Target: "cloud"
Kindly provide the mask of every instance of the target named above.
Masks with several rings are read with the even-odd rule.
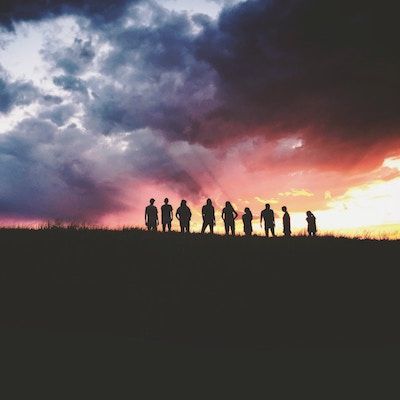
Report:
[[[217,23],[208,25],[196,39],[196,53],[198,58],[208,63],[218,72],[218,95],[223,103],[202,122],[198,140],[219,141],[246,135],[262,135],[269,138],[303,131],[311,147],[313,138],[318,137],[334,138],[362,145],[381,141],[383,137],[393,139],[398,136],[400,117],[398,106],[400,98],[398,69],[400,65],[395,14],[387,12],[394,3],[390,1],[384,4],[368,1],[351,0],[344,5],[340,2],[322,3],[316,0],[271,1],[255,0],[241,3],[224,11]]]
[[[278,200],[274,198],[268,199],[261,198],[257,196],[253,198],[258,202],[262,204],[268,204],[266,203],[273,204],[277,204],[278,202]]]
[[[91,18],[95,22],[99,24],[110,22],[122,16],[128,3],[135,3],[135,0],[115,0],[111,2],[106,0],[38,0],[33,2],[28,0],[2,0],[0,7],[0,24],[11,30],[13,29],[13,23],[21,21],[33,21],[56,16],[69,14],[80,15]]]
[[[11,111],[14,107],[28,105],[37,99],[39,91],[31,82],[19,80],[15,81],[11,81],[4,73],[0,66],[0,112],[5,114]]]
[[[286,197],[291,197],[289,196],[296,197],[310,197],[314,196],[314,194],[304,189],[291,189],[290,191],[282,192],[279,193],[279,196]]]
[[[60,128],[55,124],[41,117],[24,119],[12,130],[0,136],[0,216],[17,218],[92,222],[111,212],[125,211],[132,208],[135,201],[135,192],[131,193],[131,205],[125,201],[125,192],[130,186],[139,188],[143,184],[154,184],[161,183],[170,187],[172,191],[192,196],[198,196],[201,188],[195,177],[190,175],[174,158],[174,150],[149,131],[138,131],[132,136],[121,135],[110,138],[85,132],[73,125]],[[187,160],[189,155],[184,152],[180,157]]]
[[[294,136],[303,144],[287,155],[288,162],[330,169],[347,168],[354,158],[361,161],[360,169],[375,167],[387,156],[400,149],[399,129],[400,121],[398,106],[400,102],[398,69],[400,60],[394,26],[380,5],[373,2],[350,1],[344,14],[337,2],[323,8],[316,0],[302,0],[283,2],[253,0],[234,5],[224,10],[217,22],[199,20],[199,16],[171,13],[151,3],[137,5],[128,16],[134,20],[128,28],[117,24],[101,33],[112,49],[101,61],[101,75],[109,79],[92,82],[96,99],[88,104],[86,121],[89,127],[108,134],[114,131],[148,128],[155,129],[170,140],[182,140],[216,148],[254,137],[260,137],[270,141]],[[193,32],[193,23],[200,24],[200,33]],[[366,151],[373,156],[368,160],[364,157]],[[343,168],[338,161],[337,153],[343,161]]]
[[[39,119],[49,120],[58,126],[65,125],[72,116],[76,113],[77,109],[73,104],[65,104],[63,105],[56,105],[52,107],[47,109],[39,114]]]
[[[96,53],[96,49],[91,40],[84,40],[80,38],[75,38],[73,44],[67,47],[63,47],[58,42],[55,48],[51,41],[49,41],[48,46],[42,50],[42,54],[45,60],[50,63],[54,69],[60,69],[67,75],[74,75],[81,74],[87,70],[91,65],[91,63],[95,57]]]
[[[170,141],[179,140],[193,142],[191,135],[198,121],[214,108],[214,82],[215,74],[207,64],[197,60],[193,53],[193,34],[191,19],[185,14],[171,13],[154,4],[151,3],[135,7],[129,16],[133,21],[131,26],[125,27],[115,24],[114,28],[100,33],[111,49],[99,60],[101,77],[92,79],[90,83],[93,99],[87,105],[85,123],[87,127],[106,134],[147,128],[156,130]]]
[[[53,78],[53,81],[56,86],[60,87],[65,90],[68,91],[81,92],[79,93],[86,94],[87,92],[87,87],[84,81],[83,80],[70,75],[62,75]]]

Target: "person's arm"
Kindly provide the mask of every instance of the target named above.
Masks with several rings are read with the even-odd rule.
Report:
[[[215,215],[215,210],[213,207],[212,212],[212,219],[214,226],[216,224]]]
[[[271,212],[272,216],[272,222],[274,226],[275,224],[275,215],[274,211]]]
[[[174,216],[173,209],[171,205],[170,212],[170,216],[171,222],[173,220]]]
[[[260,227],[264,226],[262,224],[263,217],[263,213],[261,211],[260,218]]]
[[[148,223],[148,219],[147,206],[145,209],[145,224],[147,227]]]
[[[156,209],[156,224],[159,225],[158,213],[158,209]]]
[[[225,212],[226,211],[222,210],[221,218],[225,221]]]
[[[175,213],[177,219],[180,220],[179,213],[179,207],[178,210],[176,211],[176,215]]]
[[[233,211],[234,215],[234,219],[236,219],[238,217],[238,213],[234,210]]]
[[[189,220],[191,220],[192,214],[191,210],[189,208]]]

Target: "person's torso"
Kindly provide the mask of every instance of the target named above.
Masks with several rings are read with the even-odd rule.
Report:
[[[162,218],[165,219],[169,219],[171,218],[172,206],[168,204],[161,206],[162,214]]]
[[[147,209],[147,214],[149,218],[156,218],[158,213],[156,206],[150,205],[148,207],[147,205],[146,211]]]
[[[244,225],[251,225],[252,217],[250,215],[244,214],[242,217],[242,218]]]
[[[181,219],[189,219],[191,215],[191,213],[189,207],[185,206],[180,206],[177,212]]]
[[[209,206],[205,205],[202,209],[202,213],[204,217],[204,219],[208,220],[212,220],[214,217],[214,208],[213,206]]]
[[[227,208],[225,207],[223,210],[223,211],[225,218],[226,221],[233,221],[234,219],[234,213],[233,209]]]
[[[274,213],[272,209],[268,210],[263,210],[262,213],[262,218],[267,222],[272,222],[274,219]]]

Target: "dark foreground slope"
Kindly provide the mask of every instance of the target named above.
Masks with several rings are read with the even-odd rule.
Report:
[[[60,230],[49,229],[39,231],[17,230],[0,230],[1,261],[0,266],[0,323],[2,328],[38,328],[52,331],[109,333],[139,339],[204,345],[249,347],[368,346],[400,343],[400,322],[398,317],[400,301],[400,271],[399,266],[400,242],[318,238],[267,239],[263,238],[229,238],[214,236],[167,234],[153,234],[140,231]]]

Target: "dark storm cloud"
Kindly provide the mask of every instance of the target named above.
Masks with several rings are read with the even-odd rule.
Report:
[[[75,114],[76,110],[75,106],[71,104],[66,104],[62,105],[56,105],[52,107],[47,109],[39,114],[39,118],[44,120],[48,119],[49,120],[58,126],[65,125],[71,117]]]
[[[117,24],[102,33],[111,47],[111,51],[102,59],[100,73],[105,79],[92,80],[91,88],[94,98],[87,106],[86,122],[90,128],[108,134],[114,131],[127,131],[144,128],[156,130],[173,140],[190,140],[188,135],[196,122],[216,105],[213,99],[215,73],[209,65],[196,59],[193,46],[193,24],[188,15],[168,12],[154,4],[148,4],[144,6],[135,8],[130,16],[136,22],[127,28]],[[143,24],[143,19],[149,22]]]
[[[395,142],[400,124],[400,77],[398,73],[400,62],[395,13],[390,12],[393,1],[379,3],[355,0],[324,3],[314,0],[259,1],[253,0],[226,8],[216,22],[202,15],[189,16],[184,14],[172,13],[149,3],[144,18],[142,7],[137,7],[130,16],[138,21],[127,28],[115,23],[100,33],[113,49],[102,59],[101,72],[108,82],[92,82],[94,98],[87,106],[86,122],[91,127],[103,133],[144,128],[156,129],[171,140],[184,140],[216,147],[221,143],[261,134],[269,139],[301,132],[307,146],[313,146],[314,138],[331,137],[357,144],[370,146],[385,137]],[[140,23],[151,14],[149,24]],[[196,34],[193,30],[194,25],[201,31]]]
[[[105,0],[38,0],[34,1],[26,0],[3,0],[0,5],[0,23],[9,29],[13,29],[13,23],[21,21],[33,21],[54,16],[69,14],[80,15],[88,17],[96,23],[101,23],[113,21],[123,15],[127,5],[136,2],[136,0],[115,0],[111,1]]]
[[[83,73],[90,65],[96,54],[96,51],[94,46],[90,40],[84,40],[76,38],[72,46],[57,48],[53,51],[46,47],[42,52],[45,59],[52,64],[54,68],[62,70],[66,75],[74,75]]]
[[[100,60],[100,72],[103,77],[86,82],[78,77],[90,67],[96,54],[95,45],[89,40],[76,39],[72,47],[45,52],[45,58],[64,73],[53,80],[56,85],[70,92],[86,93],[89,88],[94,97],[85,104],[87,126],[99,132],[108,133],[146,128],[155,129],[172,140],[184,140],[216,146],[221,142],[252,135],[279,136],[302,131],[309,144],[315,135],[339,137],[349,141],[367,137],[372,142],[380,137],[397,135],[400,124],[400,74],[400,56],[396,13],[392,12],[395,2],[389,0],[380,3],[356,0],[328,2],[313,0],[250,0],[225,9],[216,22],[198,14],[192,18],[186,14],[169,12],[153,2],[115,1],[110,14],[105,2],[78,1],[26,3],[26,13],[22,13],[24,2],[18,1],[3,4],[3,14],[20,18],[37,18],[48,13],[66,13],[69,9],[81,14],[104,15],[110,23],[105,30],[99,25],[91,26],[97,36],[111,46],[111,51]],[[111,16],[121,15],[122,9],[131,20],[129,26],[113,21]],[[6,93],[1,108],[6,109],[9,101]],[[137,6],[127,10],[127,3]],[[194,25],[201,31],[195,34]]]
[[[196,40],[196,53],[198,58],[210,64],[219,74],[218,92],[223,104],[210,115],[201,132],[207,136],[207,129],[213,130],[213,135],[205,138],[210,141],[219,140],[219,135],[226,136],[237,134],[253,130],[270,135],[307,129],[316,135],[332,135],[356,141],[366,135],[375,140],[381,140],[386,135],[398,135],[400,124],[400,48],[398,38],[398,20],[394,1],[375,2],[358,0],[323,2],[316,0],[249,1],[225,10],[216,24],[206,26],[204,31]],[[230,132],[223,131],[230,126]]]
[[[62,75],[53,78],[53,83],[57,86],[67,91],[79,92],[85,94],[87,93],[87,88],[85,82],[81,79],[71,75]]]
[[[46,94],[41,97],[41,99],[40,99],[42,104],[47,105],[61,104],[63,101],[62,97],[51,95]]]
[[[34,219],[59,219],[65,221],[95,221],[107,213],[125,210],[129,207],[120,200],[128,182],[148,182],[168,184],[172,189],[188,194],[198,194],[201,189],[197,181],[181,166],[174,159],[169,152],[167,144],[147,131],[137,132],[130,136],[113,137],[112,143],[108,143],[104,137],[84,132],[73,125],[61,128],[42,117],[24,119],[11,131],[0,135],[0,216]],[[119,148],[123,143],[124,151]]]
[[[84,157],[83,153],[93,146],[80,132],[73,128],[58,131],[54,124],[34,118],[21,121],[13,131],[0,135],[0,168],[2,172],[0,178],[0,215],[30,218],[44,218],[51,219],[56,218],[69,221],[88,220],[102,214],[108,210],[122,209],[122,205],[118,201],[118,189],[111,183],[98,177],[94,174],[95,166],[92,162]]]
[[[2,72],[0,68],[0,113],[7,113],[17,106],[21,106],[28,105],[34,101],[35,101],[38,96],[38,91],[31,82],[23,81],[20,80],[16,81],[10,81],[6,76],[2,76]]]

